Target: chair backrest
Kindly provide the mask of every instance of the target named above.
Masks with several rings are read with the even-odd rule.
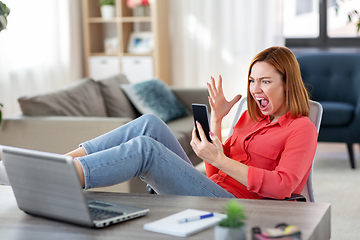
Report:
[[[321,121],[322,117],[323,109],[321,104],[315,101],[310,100],[310,113],[309,117],[310,121],[314,124],[318,133],[319,133]],[[313,193],[312,180],[313,168],[313,164],[308,178],[303,190],[301,194],[306,198],[307,202],[315,202],[315,199]],[[229,136],[233,133],[233,128],[238,121],[241,115],[247,108],[247,99],[248,98],[244,97],[240,100],[237,111],[230,130]]]

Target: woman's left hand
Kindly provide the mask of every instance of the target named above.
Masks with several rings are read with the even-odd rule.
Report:
[[[223,147],[221,142],[217,136],[211,132],[210,133],[210,137],[212,141],[212,143],[208,141],[206,137],[203,129],[200,123],[197,122],[197,127],[201,140],[197,137],[196,131],[195,127],[192,133],[192,139],[190,143],[190,144],[195,153],[198,157],[216,167],[221,160],[224,155],[223,151]]]
[[[207,83],[209,95],[208,100],[209,98],[209,103],[211,107],[211,114],[212,120],[217,121],[219,121],[223,119],[229,112],[234,105],[241,99],[242,95],[240,94],[236,95],[231,101],[227,101],[225,98],[222,86],[222,76],[220,75],[217,84],[212,76],[210,83]]]

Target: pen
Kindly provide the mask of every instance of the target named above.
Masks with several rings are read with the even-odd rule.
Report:
[[[178,223],[185,223],[187,222],[199,220],[211,217],[215,216],[214,215],[213,213],[209,213],[209,214],[197,216],[183,219],[178,220]]]

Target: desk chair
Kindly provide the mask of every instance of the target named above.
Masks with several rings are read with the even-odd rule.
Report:
[[[313,191],[312,183],[313,165],[312,166],[307,182],[304,187],[301,194],[294,194],[289,198],[283,199],[288,201],[291,200],[315,202]],[[315,101],[310,100],[310,113],[309,117],[310,121],[314,124],[318,133],[319,133],[321,121],[322,117],[323,109],[321,104]],[[247,108],[247,102],[246,97],[244,97],[240,100],[239,104],[235,117],[231,126],[231,129],[229,133],[229,137],[232,134],[233,130],[233,128],[239,119],[241,115]]]
[[[303,190],[302,190],[301,194],[292,194],[290,198],[286,198],[282,200],[287,201],[293,200],[307,202],[305,201],[311,202],[315,202],[315,199],[313,193],[312,180],[313,168],[313,164],[306,183]],[[314,124],[318,133],[319,133],[321,121],[322,117],[323,109],[321,104],[315,101],[310,100],[310,113],[309,117],[310,121]],[[247,108],[247,99],[248,98],[244,97],[240,100],[236,114],[230,129],[229,136],[229,138],[233,131],[233,128],[238,121],[241,115]],[[153,194],[155,193],[153,189],[152,189],[150,185],[147,185],[146,188],[147,192]],[[199,163],[202,164],[204,163]]]

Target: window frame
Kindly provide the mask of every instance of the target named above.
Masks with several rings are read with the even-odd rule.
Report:
[[[285,46],[290,47],[360,47],[360,37],[346,38],[330,38],[327,34],[327,0],[319,0],[319,36],[316,38],[285,38]]]

